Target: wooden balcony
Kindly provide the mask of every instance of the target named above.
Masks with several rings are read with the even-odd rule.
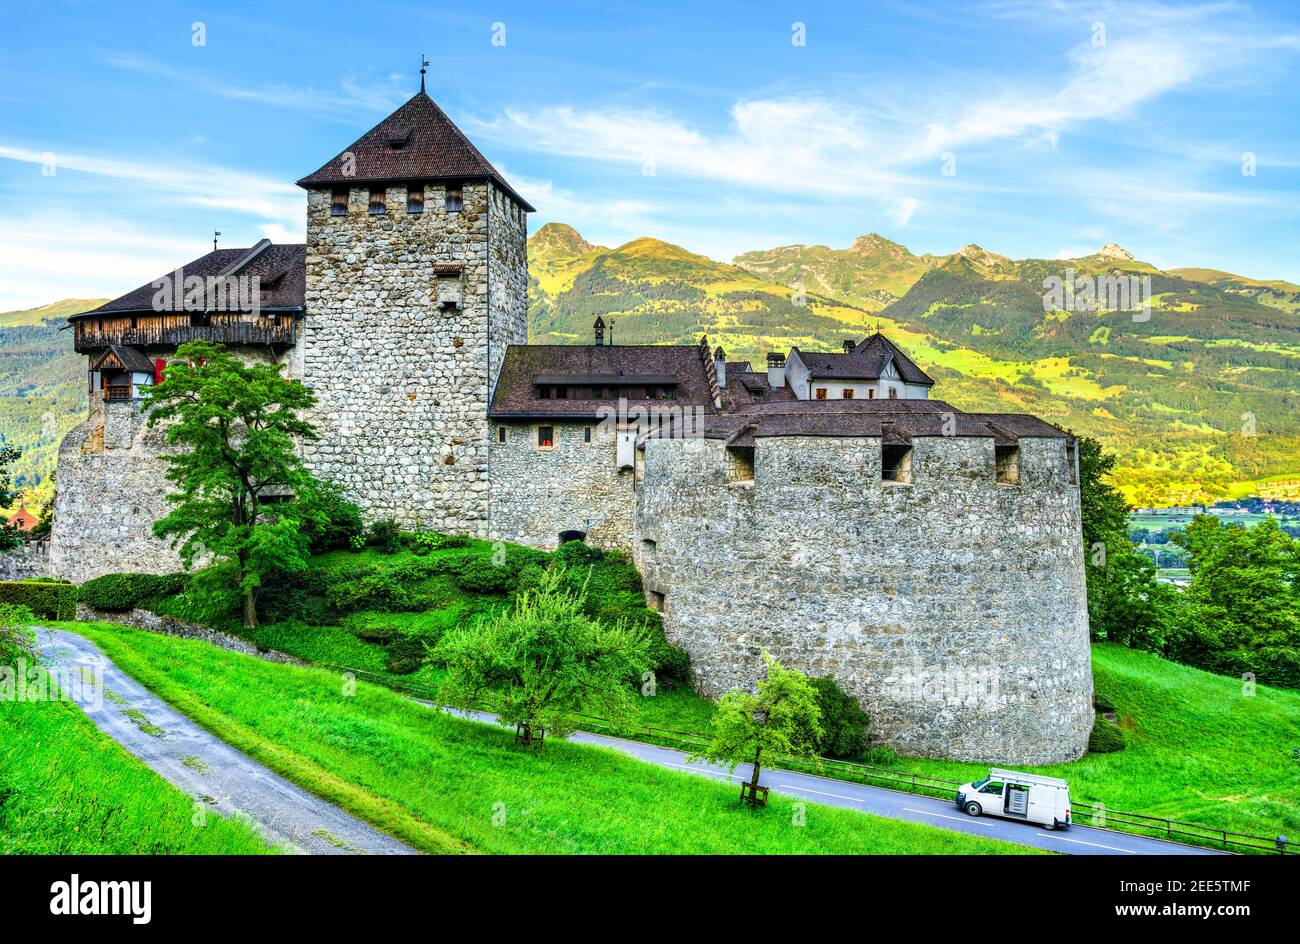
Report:
[[[294,344],[296,336],[296,319],[286,314],[278,319],[264,317],[251,321],[214,316],[208,325],[193,325],[187,316],[138,317],[134,328],[123,318],[97,320],[86,319],[76,323],[74,344],[77,353],[87,354],[102,350],[110,345],[130,346],[140,348],[174,348],[185,342],[199,340],[230,345],[243,345],[285,347]]]
[[[132,384],[128,382],[126,383],[114,383],[105,385],[103,389],[103,398],[106,400],[128,400],[132,399]]]

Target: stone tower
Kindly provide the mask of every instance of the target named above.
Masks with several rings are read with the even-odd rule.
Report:
[[[316,393],[319,440],[303,450],[314,473],[339,483],[369,518],[394,517],[402,526],[487,536],[489,490],[487,409],[507,345],[527,343],[527,213],[533,211],[423,90],[317,171],[297,182],[308,192],[305,296],[308,315],[296,355],[302,378]]]

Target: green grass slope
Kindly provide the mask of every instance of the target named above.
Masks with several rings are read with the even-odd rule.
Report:
[[[202,643],[101,624],[64,624],[92,638],[118,666],[207,729],[296,782],[426,851],[480,851],[498,853],[1022,853],[1027,849],[932,828],[806,804],[806,825],[794,826],[794,801],[777,796],[763,812],[740,807],[735,788],[709,779],[658,769],[605,749],[552,741],[538,754],[515,747],[513,732],[452,717],[376,686],[360,683],[351,695],[338,674],[257,660]]]
[[[193,825],[194,802],[98,730],[76,705],[66,701],[10,702],[0,703],[0,854],[258,854],[272,851],[249,824],[208,813],[202,826]]]

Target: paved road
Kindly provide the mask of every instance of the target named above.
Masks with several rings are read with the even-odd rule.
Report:
[[[947,829],[1069,854],[1084,855],[1218,855],[1224,853],[1162,840],[1077,825],[1065,830],[1047,831],[1036,825],[990,817],[970,817],[956,809],[954,801],[942,800],[803,773],[769,768],[762,770],[760,783],[769,787],[771,791],[822,804],[857,810],[893,819],[909,820]],[[570,736],[572,741],[609,747],[656,766],[738,782],[751,777],[750,765],[741,765],[730,776],[723,767],[701,763],[687,764],[687,753],[668,748],[583,731]],[[473,719],[496,724],[492,714],[476,712]]]
[[[270,843],[295,852],[310,854],[413,854],[417,851],[312,794],[242,754],[180,714],[118,669],[89,640],[62,630],[39,629],[41,648],[53,667],[103,671],[104,692],[98,697],[89,689],[77,700],[87,715],[105,733],[179,789],[204,802],[208,811],[225,816],[240,814],[255,824]]]

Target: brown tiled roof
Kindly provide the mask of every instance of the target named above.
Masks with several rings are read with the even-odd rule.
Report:
[[[490,415],[503,418],[511,416],[593,416],[603,406],[614,405],[616,401],[588,399],[540,399],[535,387],[541,381],[553,382],[556,377],[575,377],[594,384],[597,377],[604,384],[645,384],[650,377],[657,384],[676,381],[675,399],[668,401],[629,401],[629,405],[701,406],[711,413],[715,411],[707,374],[697,346],[631,345],[511,345],[507,349],[493,398]]]
[[[258,276],[261,281],[261,308],[277,310],[302,310],[305,304],[305,244],[273,244],[267,239],[250,248],[214,250],[180,267],[185,277]],[[70,320],[90,316],[121,313],[183,310],[183,292],[172,292],[171,305],[162,309],[155,309],[153,303],[157,290],[152,281],[91,311],[70,316]],[[171,279],[176,273],[168,272],[158,278]]]
[[[804,352],[794,348],[813,378],[853,380],[878,380],[888,361],[892,358],[901,378],[908,383],[933,385],[934,381],[896,346],[881,334],[874,334],[855,347],[851,353]]]
[[[111,355],[117,359],[126,371],[154,373],[155,363],[139,349],[131,346],[109,345],[100,356],[92,362],[91,369],[98,370],[103,362]]]
[[[296,182],[304,188],[400,181],[467,180],[491,179],[529,212],[535,211],[514,189],[427,94],[422,90],[321,168]],[[355,174],[344,174],[346,154],[353,157]]]
[[[28,512],[24,505],[20,505],[19,509],[11,516],[7,519],[6,524],[20,531],[27,532],[33,530],[39,523],[35,516]]]

